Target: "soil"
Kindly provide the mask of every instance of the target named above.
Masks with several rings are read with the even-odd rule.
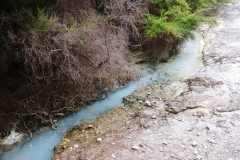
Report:
[[[63,139],[62,143],[55,148],[55,154],[52,159],[55,160],[68,160],[72,159],[91,160],[110,160],[114,159],[118,160],[147,159],[151,160],[162,159],[180,160],[184,159],[189,160],[207,159],[214,160],[236,160],[240,159],[240,107],[239,103],[240,99],[240,57],[240,2],[239,0],[233,5],[229,4],[220,8],[217,19],[218,25],[212,28],[202,27],[202,33],[206,43],[207,44],[203,50],[205,66],[200,69],[198,73],[186,80],[169,83],[161,83],[155,82],[135,92],[124,99],[124,105],[107,113],[93,122],[74,127]]]

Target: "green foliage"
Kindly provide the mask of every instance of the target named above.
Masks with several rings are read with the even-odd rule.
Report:
[[[151,3],[155,4],[155,6],[159,7],[159,15],[155,15],[149,14],[145,15],[147,16],[148,25],[145,28],[145,35],[149,37],[153,37],[162,36],[167,34],[173,36],[177,38],[182,38],[183,36],[184,35],[190,31],[195,29],[200,22],[210,22],[211,20],[210,18],[203,16],[203,13],[207,11],[215,2],[216,4],[216,0],[162,0],[151,0]],[[231,1],[229,0],[217,0],[220,1]]]
[[[236,1],[234,0],[217,0],[218,2],[225,3],[234,3]]]
[[[52,15],[48,17],[49,16],[46,16],[44,12],[46,10],[42,9],[37,9],[37,12],[35,16],[32,11],[28,10],[23,10],[23,11],[18,13],[17,16],[18,21],[23,24],[24,27],[25,25],[25,29],[26,31],[35,30],[40,31],[44,31],[50,28],[54,23],[57,19],[56,17]]]

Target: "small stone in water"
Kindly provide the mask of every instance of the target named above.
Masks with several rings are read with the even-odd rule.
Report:
[[[97,142],[102,142],[102,138],[97,138]]]

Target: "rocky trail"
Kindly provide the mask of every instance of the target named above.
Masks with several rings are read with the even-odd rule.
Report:
[[[204,26],[200,28],[206,44],[203,53],[203,58],[205,65],[193,76],[186,80],[169,83],[161,83],[155,82],[135,92],[124,99],[125,105],[111,111],[102,116],[95,121],[79,126],[74,127],[63,139],[62,143],[56,148],[53,160],[68,160],[72,159],[91,160],[131,160],[135,159],[142,160],[155,160],[159,159],[180,160],[240,160],[240,57],[240,1],[238,0],[234,5],[230,4],[225,5],[219,9],[219,15],[216,17],[218,24],[211,28]]]

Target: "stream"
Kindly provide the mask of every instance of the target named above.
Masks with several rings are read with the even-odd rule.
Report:
[[[194,32],[196,38],[194,40],[190,39],[190,38],[183,43],[179,54],[166,63],[159,64],[154,70],[149,67],[143,67],[143,76],[139,80],[135,82],[131,82],[126,86],[119,89],[106,97],[105,99],[97,101],[94,103],[85,107],[78,112],[73,115],[64,118],[58,121],[58,127],[55,131],[53,129],[45,131],[38,136],[32,139],[28,140],[21,144],[20,144],[10,151],[5,153],[3,157],[0,158],[2,160],[50,160],[53,154],[54,146],[58,145],[61,141],[61,137],[69,130],[76,125],[83,123],[87,121],[92,121],[100,116],[110,109],[115,108],[122,105],[122,98],[131,94],[137,89],[141,88],[154,81],[164,82],[168,82],[180,80],[185,79],[191,76],[198,71],[201,66],[203,66],[202,61],[202,46],[203,46],[200,34],[196,32]]]

